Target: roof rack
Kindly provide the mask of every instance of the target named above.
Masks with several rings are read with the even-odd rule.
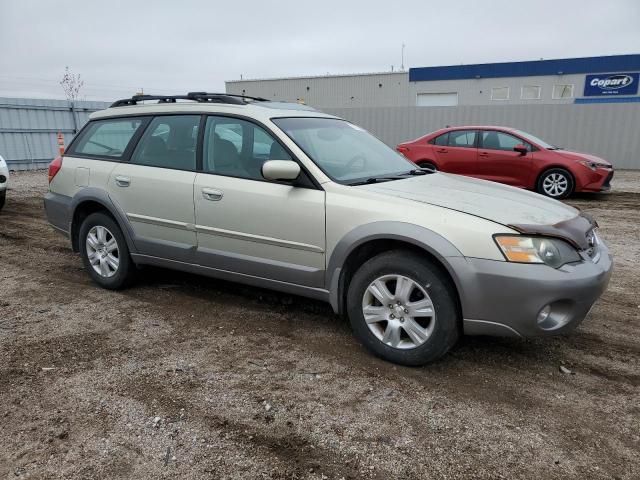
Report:
[[[266,101],[268,100],[260,97],[252,97],[248,96],[222,93],[194,92],[190,92],[185,95],[135,95],[130,98],[115,101],[109,108],[136,105],[141,101],[156,100],[160,103],[175,103],[179,100],[190,100],[200,102],[235,104],[245,104],[250,103],[246,100],[257,101]]]

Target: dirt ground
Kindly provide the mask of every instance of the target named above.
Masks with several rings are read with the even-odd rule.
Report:
[[[597,478],[640,479],[640,172],[617,172],[612,194],[578,196],[569,202],[597,216],[601,235],[615,253],[615,271],[609,288],[579,329],[566,336],[540,340],[464,338],[445,359],[424,368],[401,368],[372,357],[352,336],[347,322],[335,316],[327,305],[306,299],[160,269],[145,269],[134,287],[122,292],[109,292],[94,286],[65,238],[51,230],[44,217],[42,197],[46,189],[46,172],[15,173],[5,209],[0,215],[0,477],[5,478],[177,478],[274,479]]]

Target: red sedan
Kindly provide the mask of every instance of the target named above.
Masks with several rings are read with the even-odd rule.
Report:
[[[489,180],[531,190],[556,199],[564,198],[575,192],[597,192],[609,190],[613,171],[611,163],[596,156],[566,150],[553,146],[530,134],[513,128],[485,126],[448,127],[428,134],[413,141],[399,144],[396,149],[406,157],[422,167]]]

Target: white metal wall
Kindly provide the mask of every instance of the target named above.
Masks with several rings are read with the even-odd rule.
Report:
[[[392,147],[401,142],[413,139],[446,126],[469,125],[500,125],[514,127],[531,133],[553,144],[569,149],[591,153],[612,161],[616,168],[640,169],[640,104],[585,104],[489,106],[423,107],[323,108],[325,112],[339,116],[362,126]]]

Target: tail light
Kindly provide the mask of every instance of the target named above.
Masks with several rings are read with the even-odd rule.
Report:
[[[409,147],[401,146],[397,146],[396,149],[399,153],[406,156],[406,155],[409,151],[410,150]]]
[[[61,156],[60,156],[56,158],[49,164],[48,171],[48,180],[50,184],[51,182],[56,175],[60,170],[62,166],[62,160],[63,160]]]

